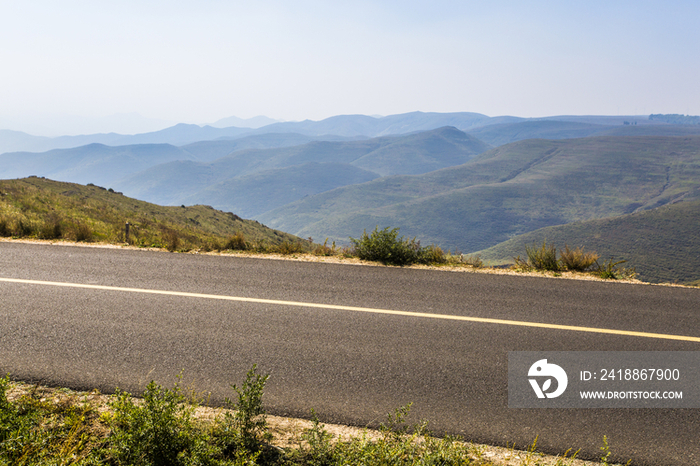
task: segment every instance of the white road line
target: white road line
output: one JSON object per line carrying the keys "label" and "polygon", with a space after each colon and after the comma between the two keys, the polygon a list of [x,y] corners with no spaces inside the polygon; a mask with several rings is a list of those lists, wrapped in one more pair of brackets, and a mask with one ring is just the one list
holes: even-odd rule
{"label": "white road line", "polygon": [[446,320],[539,328],[605,334],[697,342],[700,342],[700,337],[642,332],[600,328],[564,325],[510,320],[415,312],[326,304],[241,297],[184,292],[108,286],[59,282],[6,278],[0,278],[0,282],[73,288],[136,293],[161,295],[243,302],[253,303],[316,308],[412,317],[417,317]]}

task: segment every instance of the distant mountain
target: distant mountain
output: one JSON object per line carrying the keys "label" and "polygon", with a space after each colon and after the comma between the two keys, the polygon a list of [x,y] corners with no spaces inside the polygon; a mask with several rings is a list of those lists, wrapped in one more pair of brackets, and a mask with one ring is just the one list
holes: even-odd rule
{"label": "distant mountain", "polygon": [[152,144],[160,144],[165,143],[175,145],[183,145],[199,141],[205,141],[228,137],[240,137],[241,135],[250,133],[250,129],[233,127],[225,128],[216,128],[209,126],[201,126],[190,124],[179,124],[159,131],[128,136],[124,136],[113,143],[115,145]]}
{"label": "distant mountain", "polygon": [[[227,138],[210,141],[202,141],[189,144],[181,147],[182,149],[191,154],[197,161],[211,161],[228,155],[233,152],[246,149],[262,149],[288,147],[300,145],[319,139],[315,137],[293,133],[264,133],[262,134],[246,136],[234,139]],[[330,136],[322,139],[330,141],[341,141],[349,139],[338,136]]]}
{"label": "distant mountain", "polygon": [[[129,113],[119,113],[105,116],[93,117],[75,115],[57,114],[36,115],[32,116],[0,117],[0,128],[18,131],[41,136],[55,137],[59,136],[92,135],[111,133],[128,134],[133,134],[157,131],[172,126],[177,122],[156,119],[145,117],[135,112]],[[11,150],[31,150],[28,148],[17,148]],[[41,150],[48,150],[59,147],[49,147]],[[92,140],[88,142],[102,142]]]}
{"label": "distant mountain", "polygon": [[661,122],[670,124],[679,125],[700,125],[700,116],[696,116],[677,114],[653,114],[649,116],[649,120]]}
{"label": "distant mountain", "polygon": [[255,129],[279,122],[280,121],[264,116],[258,116],[247,119],[243,119],[233,116],[225,118],[219,120],[214,123],[210,124],[210,126],[218,128],[225,128],[233,126],[241,128],[251,128]]}
{"label": "distant mountain", "polygon": [[114,133],[77,136],[64,136],[53,138],[34,136],[21,132],[5,130],[0,130],[0,154],[7,152],[42,152],[55,149],[73,148],[95,143],[113,146],[119,146],[139,144],[160,144],[183,145],[199,141],[206,141],[223,138],[235,138],[250,133],[250,129],[233,127],[227,128],[215,128],[208,126],[201,127],[196,125],[180,124],[155,132],[132,135],[125,135]]}
{"label": "distant mountain", "polygon": [[492,118],[482,114],[465,112],[457,113],[433,113],[413,112],[409,113],[382,117],[373,117],[362,115],[343,115],[331,117],[320,121],[310,121],[277,123],[259,129],[255,132],[290,132],[318,136],[329,134],[345,136],[353,136],[376,137],[390,135],[404,134],[435,129],[440,127],[451,126],[461,130],[489,124],[502,123],[522,120],[516,117],[504,117]]}
{"label": "distant mountain", "polygon": [[[213,126],[203,126],[180,124],[158,131],[131,135],[113,133],[51,138],[34,136],[16,131],[0,130],[0,153],[14,151],[39,152],[60,148],[71,148],[94,143],[116,146],[153,143],[165,143],[179,146],[196,142],[223,139],[234,139],[252,135],[259,135],[271,133],[294,133],[318,139],[335,140],[339,138],[358,138],[363,139],[391,135],[399,135],[431,130],[447,126],[451,126],[463,131],[472,132],[479,137],[475,131],[480,128],[495,125],[503,125],[503,134],[498,130],[478,133],[490,144],[508,142],[536,137],[551,138],[579,137],[605,134],[595,132],[595,128],[586,129],[587,125],[610,128],[623,127],[625,122],[633,128],[671,126],[661,121],[651,120],[646,117],[624,116],[558,116],[534,119],[529,119],[509,116],[491,117],[482,114],[465,112],[453,113],[435,113],[413,112],[403,114],[378,117],[359,115],[339,115],[319,121],[285,122],[268,124],[256,129],[234,126],[218,127],[237,120],[221,120]],[[532,123],[540,121],[578,123],[579,126],[565,125],[546,127]],[[515,123],[530,123],[530,128],[507,127]],[[671,135],[671,133],[645,131],[633,134],[648,134]],[[268,120],[253,119],[256,125]],[[697,134],[697,124],[693,132],[686,130],[688,134]],[[243,120],[249,126],[253,121]]]}
{"label": "distant mountain", "polygon": [[653,282],[675,282],[686,283],[700,280],[700,201],[682,201],[654,209],[621,216],[544,228],[518,236],[478,253],[482,259],[490,263],[512,263],[512,258],[519,255],[524,258],[526,246],[541,245],[544,240],[560,249],[567,245],[572,248],[584,247],[586,251],[598,252],[601,265],[612,259],[628,261],[621,266],[634,267],[642,280]]}
{"label": "distant mountain", "polygon": [[440,245],[444,248],[466,252],[484,249],[524,233],[548,226],[620,215],[667,204],[683,198],[687,200],[700,198],[700,136],[684,137],[600,137],[564,140],[526,140],[493,149],[462,165],[420,175],[384,177],[358,186],[348,186],[305,198],[257,217],[266,224],[301,237],[329,238],[346,242],[349,236],[358,237],[364,229],[371,230],[375,227],[399,227],[402,234]]}
{"label": "distant mountain", "polygon": [[91,144],[71,149],[58,149],[41,153],[16,152],[0,154],[0,178],[4,179],[25,177],[32,175],[48,177],[53,179],[84,184],[91,183],[109,187],[117,180],[152,166],[175,160],[187,160],[193,158],[191,154],[177,147],[167,144],[152,144],[115,147],[98,144]]}
{"label": "distant mountain", "polygon": [[527,139],[565,139],[586,137],[599,134],[615,127],[585,123],[550,120],[528,120],[519,122],[485,126],[469,130],[468,133],[495,147]]}
{"label": "distant mountain", "polygon": [[527,139],[551,139],[555,140],[607,135],[626,136],[669,136],[700,135],[700,125],[674,125],[654,124],[634,125],[630,124],[606,125],[575,121],[564,121],[549,119],[535,119],[503,124],[497,124],[485,126],[468,130],[468,133],[495,147]]}
{"label": "distant mountain", "polygon": [[[404,173],[424,173],[435,169],[461,164],[490,148],[487,144],[454,128],[448,127],[409,135],[385,137],[356,141],[314,141],[303,145],[259,150],[241,150],[206,164],[198,164],[191,161],[167,163],[161,166],[154,166],[116,183],[115,187],[131,196],[161,204],[206,203],[213,199],[210,192],[199,197],[197,193],[211,186],[234,178],[272,170],[303,166],[311,163],[335,165],[320,165],[326,170],[333,168],[343,170],[343,163],[370,173],[375,177],[388,174]],[[325,174],[328,179],[314,178],[305,179],[295,178],[307,186],[299,186],[289,192],[287,203],[300,198],[293,193],[317,193],[329,189],[329,180],[346,180],[344,176]],[[218,187],[223,191],[214,198],[218,201],[212,205],[231,205],[232,201],[224,200],[225,196],[238,195],[226,192],[226,186],[241,186],[237,184],[223,184]],[[268,188],[273,189],[275,181],[270,177]],[[238,208],[244,208],[242,202],[237,199]],[[343,181],[333,187],[344,186],[347,181]],[[254,211],[256,215],[271,209]],[[368,175],[361,176],[366,182]],[[251,198],[250,203],[259,204]]]}
{"label": "distant mountain", "polygon": [[54,149],[69,148],[77,147],[94,143],[103,144],[113,144],[124,136],[115,133],[107,134],[98,134],[87,136],[64,136],[53,138],[39,136],[35,136],[22,132],[6,130],[0,130],[0,154],[7,152],[43,152]]}

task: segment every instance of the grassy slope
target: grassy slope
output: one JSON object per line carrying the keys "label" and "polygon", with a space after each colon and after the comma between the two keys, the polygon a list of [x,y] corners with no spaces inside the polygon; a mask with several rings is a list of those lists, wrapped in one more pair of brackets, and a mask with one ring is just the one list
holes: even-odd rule
{"label": "grassy slope", "polygon": [[688,283],[700,281],[700,201],[688,201],[623,216],[544,228],[516,237],[478,253],[486,263],[512,263],[512,258],[519,255],[525,257],[525,246],[541,245],[544,240],[561,248],[566,244],[572,248],[583,247],[587,250],[597,252],[601,257],[601,263],[611,258],[628,260],[625,266],[635,267],[641,280],[652,282],[673,282]]}
{"label": "grassy slope", "polygon": [[401,228],[401,233],[454,250],[473,251],[484,249],[524,233],[548,226],[625,214],[641,208],[654,208],[684,196],[688,199],[700,196],[700,137],[605,137],[555,141],[545,140],[527,140],[494,149],[463,165],[418,176],[404,176],[383,178],[358,186],[351,186],[303,199],[259,217],[265,223],[303,237],[330,238],[337,241],[347,240],[348,235],[356,237],[365,229],[389,226]]}
{"label": "grassy slope", "polygon": [[261,247],[278,245],[284,242],[298,242],[300,238],[267,228],[255,221],[244,220],[233,214],[215,210],[210,207],[200,205],[189,207],[164,207],[129,198],[96,186],[85,186],[33,177],[25,179],[0,181],[0,235],[55,238],[53,227],[58,224],[61,238],[78,239],[79,233],[89,231],[89,239],[110,242],[124,242],[124,226],[127,221],[131,224],[131,242],[141,246],[169,247],[177,236],[178,249],[184,250],[203,247],[218,248],[237,232],[241,232],[249,243],[254,243]]}

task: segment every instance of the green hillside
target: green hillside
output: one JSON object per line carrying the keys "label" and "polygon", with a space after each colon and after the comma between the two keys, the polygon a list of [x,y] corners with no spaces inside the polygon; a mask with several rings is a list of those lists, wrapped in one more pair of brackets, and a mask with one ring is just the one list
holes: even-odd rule
{"label": "green hillside", "polygon": [[172,250],[211,249],[221,249],[239,232],[250,248],[267,249],[286,243],[301,243],[300,239],[291,235],[270,229],[254,221],[242,219],[232,213],[215,210],[210,207],[200,205],[188,207],[164,207],[126,197],[119,193],[99,187],[60,182],[34,177],[24,179],[10,180],[0,180],[0,236],[26,237],[48,239],[65,239],[83,241],[126,242],[125,223],[130,222],[129,244],[147,247],[164,247]]}
{"label": "green hillside", "polygon": [[561,248],[566,244],[572,248],[580,247],[599,253],[602,260],[628,260],[625,266],[635,267],[640,279],[651,282],[674,282],[685,283],[700,281],[700,201],[682,202],[646,211],[606,219],[577,222],[565,225],[540,229],[511,239],[478,253],[485,262],[494,264],[511,263],[514,256],[525,256],[525,246],[541,245],[544,240]]}
{"label": "green hillside", "polygon": [[675,200],[700,198],[700,136],[688,137],[601,137],[566,140],[526,140],[494,149],[462,165],[417,176],[402,176],[381,178],[358,186],[349,186],[300,200],[259,217],[264,223],[302,237],[328,237],[340,242],[375,227],[400,227],[402,233],[448,249],[466,252],[485,249],[518,235],[549,226],[620,215],[667,204]]}
{"label": "green hillside", "polygon": [[347,164],[310,162],[305,164],[281,169],[266,170],[238,177],[210,186],[188,197],[182,198],[182,203],[214,205],[223,210],[236,212],[243,217],[252,218],[267,211],[287,204],[296,200],[341,186],[363,183],[378,178],[378,174]]}

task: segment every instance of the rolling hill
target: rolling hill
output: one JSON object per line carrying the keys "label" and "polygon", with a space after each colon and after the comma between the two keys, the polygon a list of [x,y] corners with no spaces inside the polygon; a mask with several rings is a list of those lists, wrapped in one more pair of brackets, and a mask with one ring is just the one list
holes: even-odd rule
{"label": "rolling hill", "polygon": [[420,175],[384,177],[358,186],[349,186],[302,199],[257,217],[264,223],[302,237],[329,238],[341,242],[376,227],[399,227],[403,235],[414,236],[448,249],[466,252],[485,249],[514,237],[543,227],[614,216],[657,207],[679,200],[700,198],[700,137],[648,137],[599,137],[563,140],[526,140],[493,149],[462,165]]}
{"label": "rolling hill", "polygon": [[653,124],[636,125],[610,124],[596,124],[583,121],[567,121],[548,119],[536,119],[503,124],[490,125],[468,130],[468,133],[495,147],[527,139],[552,139],[556,140],[608,135],[623,136],[673,136],[700,135],[700,125],[675,125]]}
{"label": "rolling hill", "polygon": [[186,205],[201,204],[216,206],[222,210],[234,212],[247,218],[253,218],[265,212],[285,205],[292,201],[343,186],[363,183],[378,178],[377,174],[351,165],[328,162],[310,162],[306,164],[277,169],[265,170],[237,177],[209,186],[190,196],[181,199],[181,203]]}
{"label": "rolling hill", "polygon": [[[207,164],[190,161],[178,161],[155,166],[129,177],[114,185],[118,189],[134,197],[161,204],[204,203],[216,199],[214,206],[236,205],[245,211],[251,211],[244,203],[260,205],[258,201],[250,196],[241,196],[235,189],[229,193],[227,187],[242,186],[236,183],[220,184],[228,180],[264,172],[270,175],[276,170],[313,164],[320,164],[313,171],[333,169],[344,171],[343,165],[349,165],[348,177],[342,173],[333,174],[327,171],[322,177],[286,177],[285,181],[288,191],[286,196],[280,196],[288,203],[301,198],[308,193],[316,193],[344,185],[353,180],[368,180],[385,174],[406,173],[420,173],[463,163],[489,149],[488,145],[452,127],[447,127],[434,130],[401,136],[391,136],[355,141],[314,141],[298,146],[259,150],[251,149],[238,151]],[[276,189],[276,180],[268,175],[264,182],[272,189]],[[254,210],[257,215],[272,209],[260,207]],[[213,185],[218,185],[219,192],[213,197],[212,189]],[[359,169],[366,173],[358,178],[354,178]],[[289,184],[292,179],[297,179],[298,185]],[[338,182],[334,186],[329,181]]]}
{"label": "rolling hill", "polygon": [[518,236],[478,253],[485,262],[495,264],[513,263],[512,258],[519,255],[525,257],[525,246],[541,245],[544,240],[561,248],[567,245],[572,248],[581,247],[600,254],[600,264],[611,259],[629,261],[623,266],[635,267],[640,279],[651,282],[691,283],[700,280],[700,201],[682,201],[670,205],[626,215],[544,228]]}

